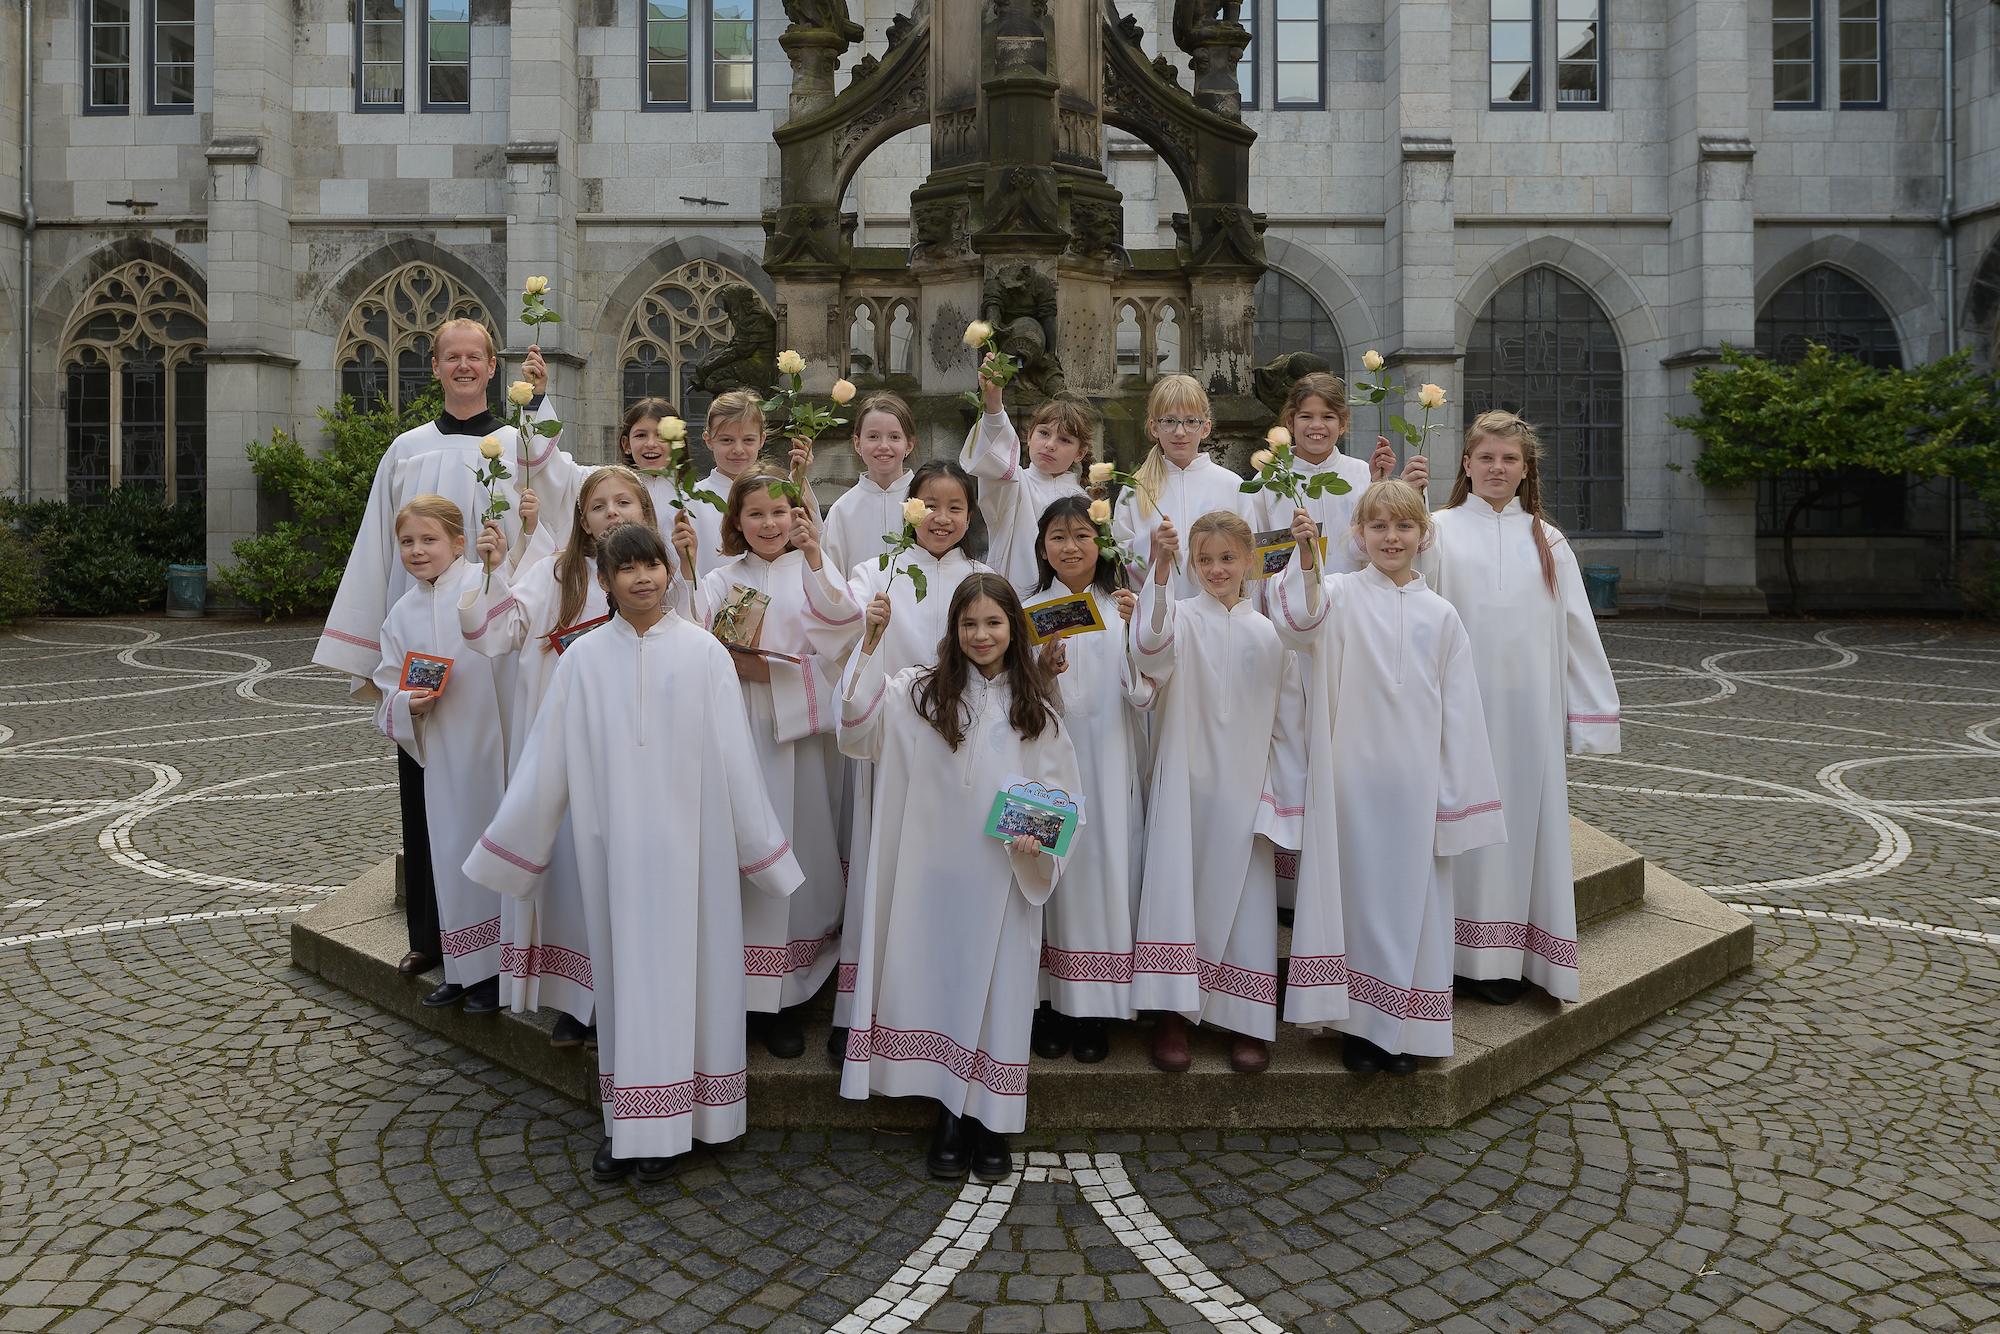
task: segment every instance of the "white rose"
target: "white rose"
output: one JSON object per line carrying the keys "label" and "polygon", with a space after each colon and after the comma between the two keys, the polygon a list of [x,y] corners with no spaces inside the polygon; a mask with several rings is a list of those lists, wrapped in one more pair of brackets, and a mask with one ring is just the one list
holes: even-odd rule
{"label": "white rose", "polygon": [[549,279],[545,276],[532,276],[527,279],[524,285],[524,294],[531,296],[543,296],[549,291]]}
{"label": "white rose", "polygon": [[912,498],[905,501],[902,507],[902,515],[907,524],[914,525],[924,520],[928,512],[928,506],[920,499]]}
{"label": "white rose", "polygon": [[502,445],[497,436],[489,435],[480,440],[479,451],[484,458],[491,460],[500,458],[503,451]]}
{"label": "white rose", "polygon": [[1274,457],[1273,451],[1268,449],[1258,451],[1251,456],[1250,462],[1253,469],[1261,471],[1273,461]]}
{"label": "white rose", "polygon": [[964,335],[964,342],[967,347],[977,349],[983,346],[993,335],[993,326],[984,320],[975,320],[968,325]]}
{"label": "white rose", "polygon": [[507,395],[509,402],[516,406],[525,406],[530,403],[534,396],[534,390],[532,384],[523,380],[513,382],[509,387]]}
{"label": "white rose", "polygon": [[660,419],[658,431],[660,439],[670,444],[676,444],[684,442],[688,436],[685,421],[673,415]]}
{"label": "white rose", "polygon": [[835,405],[844,405],[852,401],[856,394],[856,386],[849,380],[843,378],[837,380],[831,388],[830,396]]}
{"label": "white rose", "polygon": [[1266,442],[1274,448],[1289,448],[1293,443],[1293,438],[1289,430],[1281,424],[1268,429],[1265,438]]}
{"label": "white rose", "polygon": [[1088,514],[1093,523],[1100,525],[1107,523],[1111,516],[1111,507],[1109,502],[1103,499],[1097,499],[1088,506]]}
{"label": "white rose", "polygon": [[796,350],[785,350],[779,354],[776,363],[776,367],[779,372],[788,375],[797,375],[802,373],[805,364],[801,355]]}
{"label": "white rose", "polygon": [[1378,372],[1383,368],[1385,361],[1381,354],[1374,349],[1370,349],[1363,354],[1362,363],[1364,369],[1370,372]]}
{"label": "white rose", "polygon": [[1419,388],[1418,401],[1421,406],[1427,409],[1434,409],[1444,406],[1446,399],[1445,392],[1442,387],[1431,383],[1425,383]]}
{"label": "white rose", "polygon": [[1092,464],[1088,471],[1088,482],[1092,485],[1103,485],[1109,483],[1112,479],[1115,468],[1111,462],[1098,462]]}

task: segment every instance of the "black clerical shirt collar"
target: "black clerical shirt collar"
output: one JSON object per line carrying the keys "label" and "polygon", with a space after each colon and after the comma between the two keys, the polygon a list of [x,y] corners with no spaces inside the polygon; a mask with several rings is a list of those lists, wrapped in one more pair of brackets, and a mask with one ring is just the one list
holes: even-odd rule
{"label": "black clerical shirt collar", "polygon": [[443,435],[463,435],[484,437],[503,427],[505,423],[488,409],[483,408],[477,415],[467,418],[459,418],[446,411],[441,411],[435,422],[437,428]]}

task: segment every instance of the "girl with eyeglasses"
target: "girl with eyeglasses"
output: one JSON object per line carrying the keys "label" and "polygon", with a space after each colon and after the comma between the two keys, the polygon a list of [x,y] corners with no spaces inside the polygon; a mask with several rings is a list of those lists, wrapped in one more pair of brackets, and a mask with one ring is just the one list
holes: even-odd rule
{"label": "girl with eyeglasses", "polygon": [[[1151,563],[1153,538],[1163,518],[1185,531],[1203,514],[1223,510],[1253,521],[1255,498],[1241,493],[1242,477],[1219,464],[1200,447],[1213,430],[1208,396],[1197,381],[1184,373],[1164,376],[1153,385],[1148,401],[1146,429],[1154,444],[1136,474],[1136,486],[1119,497],[1112,519],[1113,533],[1145,567]],[[1175,599],[1190,597],[1200,591],[1184,568],[1170,571],[1166,594]]]}

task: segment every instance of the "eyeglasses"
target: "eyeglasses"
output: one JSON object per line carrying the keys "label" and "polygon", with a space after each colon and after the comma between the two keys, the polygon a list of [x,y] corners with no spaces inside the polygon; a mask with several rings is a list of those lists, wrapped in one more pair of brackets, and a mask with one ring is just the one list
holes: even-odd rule
{"label": "eyeglasses", "polygon": [[1157,426],[1167,432],[1195,431],[1208,424],[1208,417],[1164,417],[1155,419]]}

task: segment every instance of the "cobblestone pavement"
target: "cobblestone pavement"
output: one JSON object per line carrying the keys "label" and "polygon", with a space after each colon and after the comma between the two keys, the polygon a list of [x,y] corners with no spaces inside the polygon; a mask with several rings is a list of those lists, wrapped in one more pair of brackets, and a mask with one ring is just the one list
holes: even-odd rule
{"label": "cobblestone pavement", "polygon": [[1429,1134],[1098,1135],[1026,1142],[1031,1168],[1009,1185],[953,1191],[923,1178],[914,1141],[884,1134],[760,1133],[728,1152],[700,1152],[668,1184],[602,1188],[587,1176],[597,1116],[289,969],[287,918],[394,846],[393,766],[336,681],[306,664],[314,627],[145,621],[32,623],[0,642],[0,1330],[298,1330],[937,1329],[1978,1329],[2000,1321],[2000,636],[1921,624],[1613,623],[1606,636],[1626,694],[1625,754],[1572,763],[1575,809],[1674,871],[1760,916],[1757,968],[1459,1127]]}

